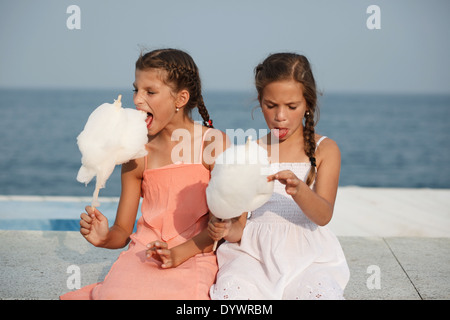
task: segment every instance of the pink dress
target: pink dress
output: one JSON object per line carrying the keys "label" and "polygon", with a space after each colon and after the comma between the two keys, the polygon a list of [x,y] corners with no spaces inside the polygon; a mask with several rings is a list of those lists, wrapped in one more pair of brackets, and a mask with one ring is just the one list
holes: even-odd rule
{"label": "pink dress", "polygon": [[146,259],[146,246],[150,241],[161,240],[167,242],[170,249],[190,239],[206,228],[208,221],[208,211],[205,191],[210,178],[210,173],[201,162],[192,164],[173,164],[154,169],[145,169],[143,176],[142,188],[143,200],[141,208],[142,214],[137,223],[136,232],[130,236],[131,240],[128,250],[121,253],[102,283],[90,284],[78,290],[61,295],[60,299],[170,299],[174,300],[183,299],[209,299],[209,289],[214,282],[217,271],[217,263],[214,253],[197,254],[175,268],[165,269],[160,268],[161,262],[155,259]]}

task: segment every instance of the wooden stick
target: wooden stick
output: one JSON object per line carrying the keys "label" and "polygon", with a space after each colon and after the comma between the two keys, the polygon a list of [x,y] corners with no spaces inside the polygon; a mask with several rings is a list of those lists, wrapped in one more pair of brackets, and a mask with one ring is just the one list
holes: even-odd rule
{"label": "wooden stick", "polygon": [[[218,241],[217,239],[214,243],[213,248],[213,252],[215,252],[217,248],[218,242]],[[220,219],[221,223],[223,220],[224,219]]]}
{"label": "wooden stick", "polygon": [[96,186],[96,188],[94,192],[92,201],[91,206],[92,209],[95,210],[95,204],[98,203],[98,197],[100,188]]}

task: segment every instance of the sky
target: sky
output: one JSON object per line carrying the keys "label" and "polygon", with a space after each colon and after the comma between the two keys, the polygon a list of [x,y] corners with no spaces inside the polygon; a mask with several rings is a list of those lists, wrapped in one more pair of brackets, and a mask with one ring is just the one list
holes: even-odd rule
{"label": "sky", "polygon": [[[271,53],[286,51],[305,54],[311,62],[319,89],[324,92],[401,93],[439,93],[450,94],[450,1],[446,0],[311,0],[307,1],[297,0],[188,0],[129,0],[125,1],[109,0],[81,1],[69,0],[0,0],[0,87],[41,88],[131,88],[134,78],[134,64],[141,51],[170,47],[184,50],[191,54],[199,67],[204,90],[253,90],[253,68]],[[80,29],[68,29],[67,20],[73,23],[73,12],[66,13],[70,5],[78,5]],[[371,4],[379,7],[379,17],[366,10]],[[368,29],[367,20],[379,23],[380,29]]]}

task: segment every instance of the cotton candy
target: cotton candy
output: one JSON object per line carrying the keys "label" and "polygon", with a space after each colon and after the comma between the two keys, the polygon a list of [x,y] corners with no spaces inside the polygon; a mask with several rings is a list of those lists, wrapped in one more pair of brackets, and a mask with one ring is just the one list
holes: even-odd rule
{"label": "cotton candy", "polygon": [[208,186],[206,190],[207,204],[212,214],[218,218],[223,219],[230,219],[239,216],[244,212],[253,211],[269,200],[273,192],[274,181],[268,182],[267,177],[271,172],[266,150],[261,147],[250,139],[245,145],[238,145],[232,146],[223,152],[216,160],[215,166],[211,173],[211,178]]}
{"label": "cotton candy", "polygon": [[78,172],[77,179],[79,182],[87,184],[96,176],[96,187],[93,196],[92,206],[99,206],[98,197],[99,189],[104,188],[107,180],[113,172],[115,166],[145,156],[147,153],[145,146],[148,141],[147,134],[147,129],[145,121],[147,116],[145,112],[127,108],[122,108],[121,95],[118,98],[113,104],[105,103],[96,108],[89,117],[84,129],[77,138],[78,147],[82,155],[81,161],[82,165]]}

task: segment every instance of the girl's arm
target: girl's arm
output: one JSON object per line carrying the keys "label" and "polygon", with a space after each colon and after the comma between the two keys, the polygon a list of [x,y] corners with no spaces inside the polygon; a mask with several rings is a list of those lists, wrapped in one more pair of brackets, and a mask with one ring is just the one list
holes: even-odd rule
{"label": "girl's arm", "polygon": [[[197,254],[211,252],[214,244],[214,240],[210,238],[207,227],[197,235],[183,243],[168,250],[167,243],[160,241],[153,241],[147,245],[147,257],[149,258],[153,256],[162,262],[161,268],[169,268],[176,267],[195,255]],[[218,130],[214,130],[213,133],[214,139],[205,139],[204,149],[215,150],[210,154],[215,158],[227,148],[229,147],[230,143],[226,134]],[[211,171],[214,167],[214,162],[210,163],[211,159],[208,160],[202,159],[205,166]]]}
{"label": "girl's arm", "polygon": [[106,237],[99,246],[112,249],[122,248],[126,246],[130,240],[129,237],[133,230],[138,210],[141,192],[141,186],[144,163],[144,158],[136,160],[132,160],[122,165],[121,176],[121,183],[122,185],[120,198],[115,221],[113,226],[109,230]]}
{"label": "girl's arm", "polygon": [[[196,254],[212,252],[212,250],[215,239],[210,234],[210,228],[202,230],[198,235],[175,247],[168,249],[167,243],[160,241],[153,241],[147,245],[147,258],[154,257],[162,262],[161,268],[172,268],[178,266]],[[225,237],[222,232],[217,238],[217,240],[224,238],[230,242],[236,242],[240,241],[247,218],[247,213],[243,213],[240,217],[228,220],[221,221],[216,218],[218,224],[226,224],[229,222],[230,227],[226,232]]]}
{"label": "girl's arm", "polygon": [[168,249],[167,243],[160,241],[155,241],[147,245],[147,258],[151,257],[156,252],[155,258],[163,262],[162,263],[161,268],[172,268],[178,266],[190,258],[198,254],[210,252],[212,251],[214,241],[208,236],[207,229],[203,229],[200,233],[183,243],[170,249]]}
{"label": "girl's arm", "polygon": [[314,190],[311,190],[303,181],[299,179],[290,171],[282,171],[267,178],[270,180],[277,179],[282,183],[286,185],[286,192],[292,196],[294,200],[308,218],[319,226],[323,226],[329,223],[332,217],[338,187],[341,158],[339,149],[336,143],[330,139],[326,139],[320,145],[316,153],[320,160],[318,164]]}

